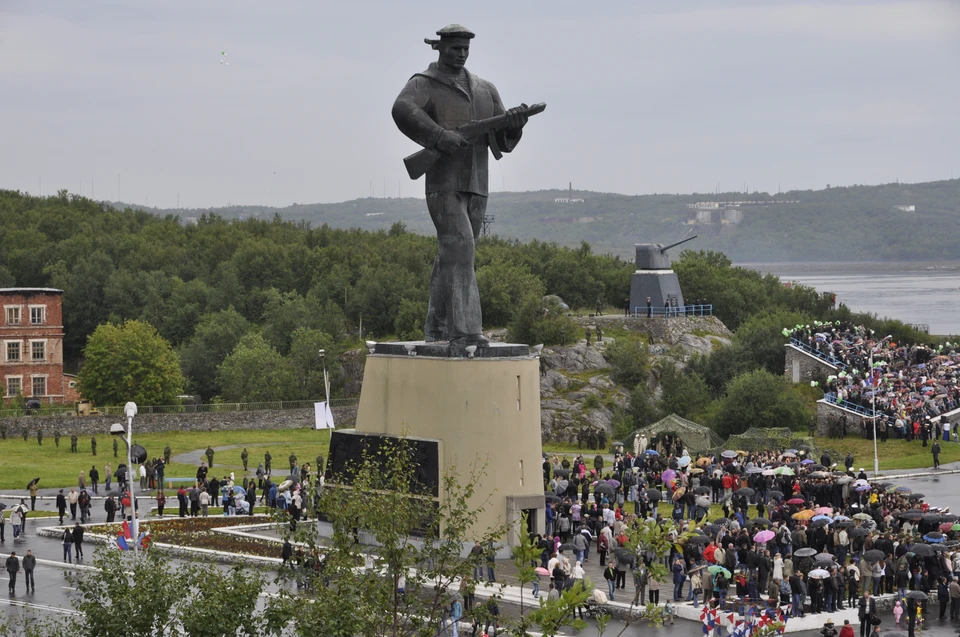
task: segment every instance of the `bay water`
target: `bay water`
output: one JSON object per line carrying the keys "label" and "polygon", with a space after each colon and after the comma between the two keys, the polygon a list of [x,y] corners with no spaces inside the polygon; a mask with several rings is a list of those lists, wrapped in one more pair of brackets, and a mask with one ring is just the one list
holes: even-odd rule
{"label": "bay water", "polygon": [[784,282],[791,281],[814,287],[819,292],[831,292],[837,294],[837,304],[843,303],[855,312],[867,312],[913,324],[927,324],[932,335],[960,335],[960,262],[885,262],[825,263],[744,263],[739,265],[778,276]]}

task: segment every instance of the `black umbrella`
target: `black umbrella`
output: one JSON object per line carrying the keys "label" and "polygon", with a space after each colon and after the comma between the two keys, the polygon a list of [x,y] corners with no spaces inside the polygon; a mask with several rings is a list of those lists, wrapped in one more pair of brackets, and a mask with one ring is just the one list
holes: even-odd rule
{"label": "black umbrella", "polygon": [[807,468],[813,471],[823,471],[827,469],[823,465],[817,464],[810,464]]}
{"label": "black umbrella", "polygon": [[26,488],[29,489],[34,485],[39,482],[40,478],[41,477],[37,477],[35,478],[29,482]]}
{"label": "black umbrella", "polygon": [[922,521],[927,523],[931,523],[940,524],[940,515],[935,513],[927,513],[922,516]]}
{"label": "black umbrella", "polygon": [[837,528],[849,528],[854,526],[854,522],[851,520],[841,520],[835,522],[834,525]]}
{"label": "black umbrella", "polygon": [[923,514],[920,510],[916,509],[911,509],[901,513],[900,516],[902,519],[911,520],[918,520],[922,518]]}
{"label": "black umbrella", "polygon": [[935,552],[938,553],[946,552],[949,549],[943,545],[944,544],[935,544],[931,545]]}
{"label": "black umbrella", "polygon": [[864,558],[869,562],[877,562],[883,559],[885,555],[883,551],[875,549],[865,551]]}
{"label": "black umbrella", "polygon": [[711,540],[710,538],[704,535],[696,535],[692,537],[686,542],[693,544],[708,544]]}
{"label": "black umbrella", "polygon": [[558,550],[563,551],[567,551],[576,552],[578,547],[572,543],[562,543],[558,548]]}
{"label": "black umbrella", "polygon": [[940,516],[942,522],[946,523],[947,521],[952,523],[957,521],[960,517],[954,514],[947,513],[949,514],[944,514]]}
{"label": "black umbrella", "polygon": [[705,486],[698,486],[694,491],[695,494],[700,495],[705,495],[710,493],[710,488]]}
{"label": "black umbrella", "polygon": [[853,528],[848,531],[848,537],[853,538],[865,537],[870,533],[866,529],[859,527]]}
{"label": "black umbrella", "polygon": [[815,556],[815,562],[820,563],[832,563],[835,559],[833,555],[828,553],[820,553]]}
{"label": "black umbrella", "polygon": [[553,503],[560,503],[562,499],[552,493],[548,492],[544,494],[546,504]]}
{"label": "black umbrella", "polygon": [[647,497],[652,501],[658,501],[662,500],[662,494],[659,490],[655,489],[648,489],[646,492]]}
{"label": "black umbrella", "polygon": [[6,509],[7,507],[8,506],[4,503],[0,503],[0,511],[2,511]]}
{"label": "black umbrella", "polygon": [[705,532],[709,534],[715,534],[720,532],[722,528],[718,525],[713,523],[708,523],[702,527]]}
{"label": "black umbrella", "polygon": [[768,526],[771,525],[771,521],[765,518],[759,517],[752,519],[752,523],[755,525],[764,525]]}
{"label": "black umbrella", "polygon": [[810,528],[818,528],[829,525],[831,521],[824,519],[817,519],[819,520],[814,520],[809,524]]}
{"label": "black umbrella", "polygon": [[634,564],[636,560],[636,557],[634,553],[628,549],[624,548],[616,548],[613,552],[619,562],[625,563]]}
{"label": "black umbrella", "polygon": [[808,548],[802,548],[794,552],[794,556],[801,557],[813,556],[817,554],[816,550],[812,548],[806,547]]}
{"label": "black umbrella", "polygon": [[771,500],[775,500],[779,501],[783,499],[783,493],[777,490],[772,490],[767,492],[768,498]]}
{"label": "black umbrella", "polygon": [[911,552],[920,557],[931,557],[935,555],[935,552],[931,546],[927,544],[915,544],[908,547],[908,552]]}
{"label": "black umbrella", "polygon": [[553,470],[553,475],[555,476],[566,477],[570,475],[570,469],[558,468]]}
{"label": "black umbrella", "polygon": [[138,444],[134,444],[131,448],[131,458],[134,463],[142,464],[146,461],[147,457],[147,450],[143,446]]}
{"label": "black umbrella", "polygon": [[614,495],[614,488],[608,484],[603,483],[597,485],[594,490],[595,493],[604,493],[611,497]]}
{"label": "black umbrella", "polygon": [[670,469],[678,470],[679,466],[678,461],[676,458],[671,458],[668,465]]}
{"label": "black umbrella", "polygon": [[928,600],[928,595],[922,591],[918,590],[909,591],[906,595],[906,598],[911,599],[922,601]]}
{"label": "black umbrella", "polygon": [[744,487],[737,490],[735,494],[747,497],[752,497],[755,493],[753,489]]}
{"label": "black umbrella", "polygon": [[917,501],[921,500],[926,497],[925,496],[924,494],[920,493],[913,493],[908,496],[909,500],[913,501]]}

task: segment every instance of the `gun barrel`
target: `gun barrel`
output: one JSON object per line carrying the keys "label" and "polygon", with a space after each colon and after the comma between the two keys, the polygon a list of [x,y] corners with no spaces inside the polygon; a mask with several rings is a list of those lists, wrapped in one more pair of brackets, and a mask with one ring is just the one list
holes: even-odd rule
{"label": "gun barrel", "polygon": [[698,234],[684,239],[677,242],[664,247],[659,250],[664,253],[665,251],[687,242],[697,238]]}

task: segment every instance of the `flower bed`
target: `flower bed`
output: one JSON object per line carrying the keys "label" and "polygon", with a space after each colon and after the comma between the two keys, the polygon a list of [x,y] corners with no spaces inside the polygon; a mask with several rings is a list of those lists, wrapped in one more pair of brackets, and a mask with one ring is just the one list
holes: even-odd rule
{"label": "flower bed", "polygon": [[[176,518],[144,521],[140,525],[141,531],[150,531],[154,542],[190,548],[196,548],[264,557],[280,557],[280,543],[256,538],[246,538],[215,531],[219,528],[254,525],[264,523],[264,517],[218,517],[203,518]],[[86,527],[88,532],[114,538],[119,532],[120,524],[103,524]]]}

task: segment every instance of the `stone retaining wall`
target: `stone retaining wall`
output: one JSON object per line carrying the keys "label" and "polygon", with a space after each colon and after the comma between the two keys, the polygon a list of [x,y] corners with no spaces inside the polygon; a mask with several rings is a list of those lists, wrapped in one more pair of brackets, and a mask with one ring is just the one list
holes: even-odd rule
{"label": "stone retaining wall", "polygon": [[[856,437],[860,435],[861,422],[868,419],[861,415],[842,409],[835,404],[820,400],[817,404],[817,433],[821,436],[831,436],[830,425],[833,420],[838,420],[842,414],[846,414],[847,418],[847,435]],[[872,426],[872,420],[869,424]]]}
{"label": "stone retaining wall", "polygon": [[[214,431],[260,429],[290,429],[313,428],[315,423],[314,408],[303,409],[161,414],[145,414],[136,416],[134,422],[135,432],[142,433],[177,431]],[[79,436],[104,435],[101,444],[108,444],[109,432],[111,424],[124,421],[122,416],[93,415],[81,416],[67,415],[27,416],[12,418],[0,418],[0,426],[5,426],[7,438],[20,437],[25,426],[31,439],[35,439],[37,430],[42,429],[45,438],[52,439],[56,430],[68,438],[73,432]],[[332,408],[334,420],[338,428],[353,427],[356,419],[357,405]]]}
{"label": "stone retaining wall", "polygon": [[819,378],[824,378],[838,372],[838,368],[787,343],[785,347],[785,364],[784,373],[785,377],[795,383],[807,382]]}

